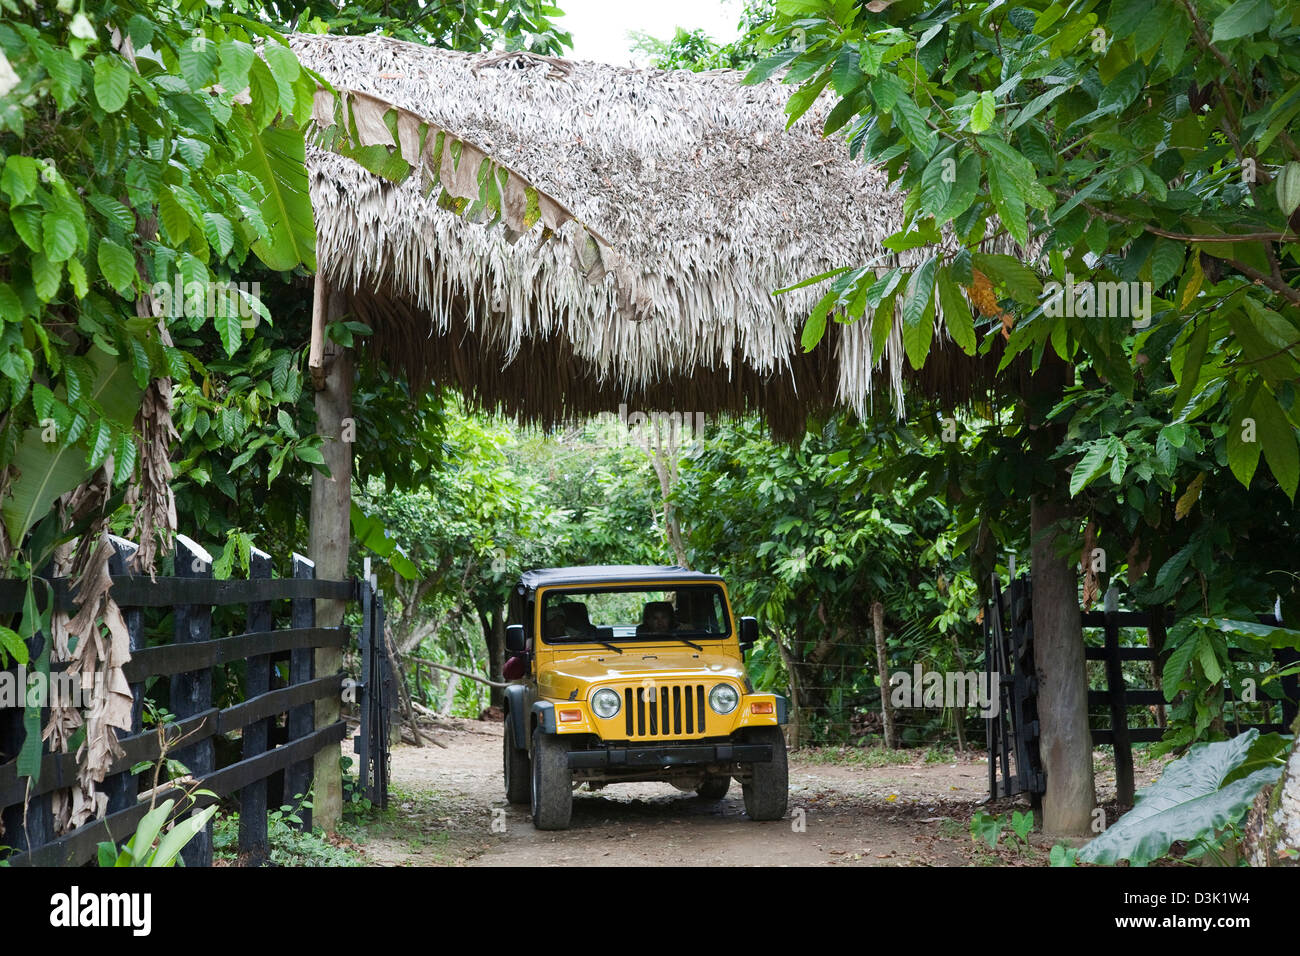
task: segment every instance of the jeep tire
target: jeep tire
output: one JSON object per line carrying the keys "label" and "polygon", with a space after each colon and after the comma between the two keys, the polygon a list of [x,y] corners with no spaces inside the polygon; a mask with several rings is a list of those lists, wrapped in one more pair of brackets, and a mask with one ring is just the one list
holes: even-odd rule
{"label": "jeep tire", "polygon": [[534,826],[540,830],[566,830],[570,823],[572,807],[572,773],[567,763],[568,746],[563,739],[551,734],[543,733],[540,727],[534,731],[531,774],[531,809]]}
{"label": "jeep tire", "polygon": [[512,715],[507,714],[504,728],[503,765],[503,774],[507,800],[510,804],[525,805],[530,803],[530,762],[527,750],[517,748]]}
{"label": "jeep tire", "polygon": [[726,774],[707,774],[700,786],[696,788],[696,792],[700,798],[710,801],[719,801],[725,797],[730,787],[731,777]]}
{"label": "jeep tire", "polygon": [[772,748],[772,761],[751,764],[750,781],[743,784],[743,795],[745,810],[752,820],[780,820],[786,815],[788,800],[788,773],[786,749],[784,737],[779,727],[752,728],[747,735],[749,744],[770,744]]}

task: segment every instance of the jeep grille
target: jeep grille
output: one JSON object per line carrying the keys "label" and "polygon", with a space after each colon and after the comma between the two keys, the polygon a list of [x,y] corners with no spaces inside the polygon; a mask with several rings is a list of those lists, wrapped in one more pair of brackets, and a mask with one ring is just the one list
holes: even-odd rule
{"label": "jeep grille", "polygon": [[628,737],[667,737],[703,733],[705,728],[705,689],[703,684],[684,684],[629,688],[624,691],[625,726]]}

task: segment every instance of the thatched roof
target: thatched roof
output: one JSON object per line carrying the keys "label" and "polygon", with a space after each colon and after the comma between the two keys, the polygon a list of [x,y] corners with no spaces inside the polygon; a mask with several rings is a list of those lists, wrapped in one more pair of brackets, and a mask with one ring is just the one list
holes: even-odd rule
{"label": "thatched roof", "polygon": [[[834,268],[865,263],[882,253],[879,243],[899,226],[902,200],[880,172],[850,158],[842,140],[822,138],[823,103],[787,132],[784,108],[791,89],[774,81],[747,87],[733,71],[647,71],[518,55],[453,53],[379,37],[296,36],[291,43],[302,61],[338,87],[370,93],[462,136],[560,200],[619,252],[621,267],[594,284],[576,270],[569,244],[528,234],[512,246],[505,231],[461,220],[424,196],[417,177],[395,186],[332,152],[309,150],[310,186],[317,219],[319,267],[334,286],[355,291],[353,310],[376,330],[372,343],[382,360],[420,382],[431,379],[460,387],[475,401],[546,423],[612,410],[625,401],[633,408],[715,412],[761,410],[781,433],[797,430],[806,412],[843,404],[864,412],[882,386],[900,404],[906,362],[896,330],[881,364],[872,360],[867,324],[837,325],[813,354],[803,354],[798,343],[806,315],[825,289],[813,286],[774,298],[771,291]],[[930,361],[917,384],[928,393],[949,399],[968,398],[977,388],[978,363]]]}

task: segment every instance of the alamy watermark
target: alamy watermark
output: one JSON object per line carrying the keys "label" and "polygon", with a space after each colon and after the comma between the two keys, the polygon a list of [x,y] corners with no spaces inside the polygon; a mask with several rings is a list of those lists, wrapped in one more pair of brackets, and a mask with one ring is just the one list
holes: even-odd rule
{"label": "alamy watermark", "polygon": [[599,443],[617,447],[633,444],[645,447],[661,444],[666,448],[685,448],[703,439],[706,426],[705,412],[657,411],[643,411],[630,409],[626,403],[619,403],[617,415],[607,412],[594,416]]}
{"label": "alamy watermark", "polygon": [[997,716],[1000,708],[997,690],[999,683],[999,674],[980,671],[925,671],[920,664],[915,664],[912,672],[898,671],[890,675],[890,702],[896,709],[925,709],[978,707],[981,717],[990,718]]}
{"label": "alamy watermark", "polygon": [[1067,273],[1064,284],[1054,281],[1044,284],[1042,306],[1044,315],[1051,318],[1098,318],[1117,317],[1131,319],[1135,330],[1150,326],[1152,311],[1152,284],[1148,282],[1085,281],[1076,283],[1072,274]]}
{"label": "alamy watermark", "polygon": [[79,709],[91,707],[96,697],[95,690],[98,680],[97,673],[89,685],[83,685],[79,672],[60,671],[47,674],[40,671],[29,671],[21,664],[15,671],[0,671],[0,709],[19,708],[72,707]]}
{"label": "alamy watermark", "polygon": [[260,281],[244,281],[214,280],[185,282],[178,273],[170,283],[161,281],[153,284],[150,291],[153,302],[153,315],[158,318],[202,317],[207,318],[240,318],[241,328],[254,328],[266,310],[261,301]]}

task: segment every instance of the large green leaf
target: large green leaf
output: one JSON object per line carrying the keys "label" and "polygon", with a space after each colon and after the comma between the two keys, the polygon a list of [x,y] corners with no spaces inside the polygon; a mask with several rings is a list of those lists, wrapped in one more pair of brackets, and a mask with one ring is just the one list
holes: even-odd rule
{"label": "large green leaf", "polygon": [[283,126],[270,126],[253,135],[249,149],[240,167],[258,180],[263,190],[262,212],[270,233],[268,239],[257,241],[252,247],[255,254],[272,269],[286,271],[302,264],[310,270],[316,269],[314,217],[309,195],[305,161],[305,140],[302,130]]}
{"label": "large green leaf", "polygon": [[418,569],[387,530],[381,518],[365,514],[355,501],[351,504],[351,527],[353,537],[359,545],[366,548],[382,558],[388,561],[393,570],[407,580],[417,580],[420,576]]}
{"label": "large green leaf", "polygon": [[[49,511],[58,497],[76,488],[92,472],[86,461],[86,446],[82,443],[46,442],[43,427],[32,427],[25,432],[11,460],[17,473],[11,485],[10,495],[0,506],[0,513],[12,546],[18,547],[34,524]],[[138,408],[142,391],[134,381],[130,364],[117,362],[115,358],[95,349],[87,356],[97,373],[88,398],[95,401],[110,420],[129,426]]]}
{"label": "large green leaf", "polygon": [[1167,854],[1174,842],[1195,842],[1241,820],[1262,787],[1277,780],[1282,766],[1261,769],[1225,785],[1226,778],[1246,760],[1259,731],[1252,729],[1229,741],[1195,745],[1184,757],[1170,764],[1156,783],[1137,795],[1135,807],[1080,851],[1080,861],[1109,864],[1125,859],[1140,866]]}

